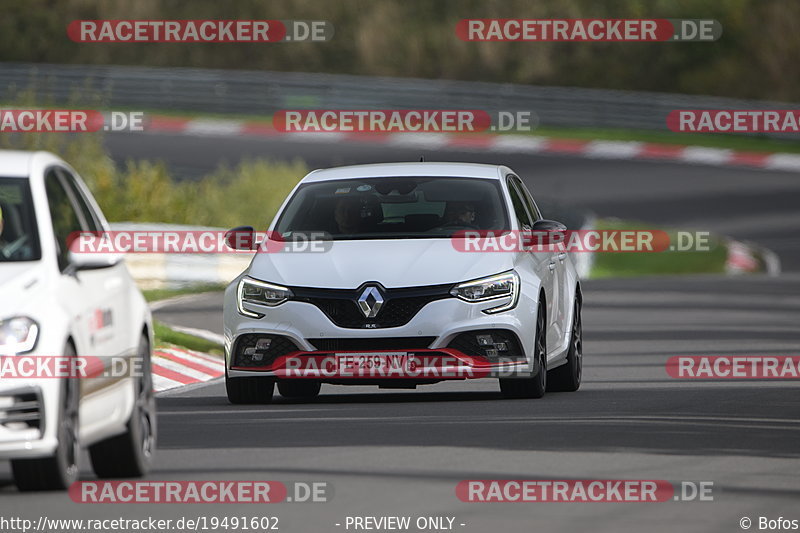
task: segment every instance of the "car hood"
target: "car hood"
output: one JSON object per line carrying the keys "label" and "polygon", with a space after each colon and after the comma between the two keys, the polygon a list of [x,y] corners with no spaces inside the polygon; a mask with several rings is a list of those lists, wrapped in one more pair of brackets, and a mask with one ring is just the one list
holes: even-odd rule
{"label": "car hood", "polygon": [[25,262],[14,262],[12,263],[0,263],[0,320],[13,316],[25,314],[30,305],[34,304],[40,292],[44,290],[42,270],[44,266],[39,263]]}
{"label": "car hood", "polygon": [[249,270],[249,275],[260,280],[292,286],[336,288],[356,288],[367,281],[378,282],[386,288],[444,284],[465,281],[502,272],[513,268],[514,253],[501,252],[481,253],[468,253],[457,251],[449,239],[388,240],[332,241],[329,251],[314,253],[292,253],[286,252],[257,254]]}

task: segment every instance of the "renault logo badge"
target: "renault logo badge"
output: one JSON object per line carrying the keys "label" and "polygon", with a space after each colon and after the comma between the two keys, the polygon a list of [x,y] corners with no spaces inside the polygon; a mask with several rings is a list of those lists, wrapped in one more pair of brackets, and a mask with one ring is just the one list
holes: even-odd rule
{"label": "renault logo badge", "polygon": [[359,307],[366,318],[375,318],[384,304],[384,299],[378,288],[374,286],[369,286],[364,289],[357,301]]}

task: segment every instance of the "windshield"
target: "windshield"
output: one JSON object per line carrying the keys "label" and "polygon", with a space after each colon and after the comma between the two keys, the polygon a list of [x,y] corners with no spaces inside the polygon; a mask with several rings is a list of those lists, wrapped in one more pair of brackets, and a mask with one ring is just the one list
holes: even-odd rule
{"label": "windshield", "polygon": [[8,178],[0,177],[0,262],[24,261],[37,260],[41,258],[38,235],[32,200],[28,180],[23,178]]}
{"label": "windshield", "polygon": [[467,229],[488,230],[504,230],[508,228],[508,220],[499,181],[472,178],[429,177],[367,178],[310,183],[301,186],[287,204],[275,228],[284,237],[291,237],[292,233],[326,232],[334,240],[406,238],[445,238]]}

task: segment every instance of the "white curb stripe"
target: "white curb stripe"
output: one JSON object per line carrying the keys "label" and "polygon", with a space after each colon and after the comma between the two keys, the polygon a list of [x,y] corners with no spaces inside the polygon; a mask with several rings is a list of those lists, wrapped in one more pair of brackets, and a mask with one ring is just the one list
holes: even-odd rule
{"label": "white curb stripe", "polygon": [[240,135],[244,127],[244,123],[240,121],[217,120],[211,119],[196,119],[188,122],[184,128],[184,132],[191,135],[212,135],[235,136]]}
{"label": "white curb stripe", "polygon": [[452,141],[450,135],[441,133],[395,133],[388,136],[387,144],[400,147],[421,148],[433,149],[449,145]]}
{"label": "white curb stripe", "polygon": [[164,368],[183,375],[190,378],[200,381],[206,381],[215,377],[217,377],[212,373],[201,372],[165,358],[160,357],[156,355],[153,360],[153,363],[159,365]]}
{"label": "white curb stripe", "polygon": [[156,392],[158,392],[184,386],[182,383],[175,381],[157,374],[154,371],[152,376],[153,382],[153,387]]}
{"label": "white curb stripe", "polygon": [[775,154],[768,157],[766,163],[766,168],[793,171],[800,171],[800,155],[790,154]]}
{"label": "white curb stripe", "polygon": [[[195,357],[199,358],[215,366],[219,366],[224,369],[224,363],[222,359],[218,357],[201,352],[191,350],[179,349],[163,349],[162,351],[170,353],[177,354],[182,356],[186,354],[190,354]],[[204,330],[193,330],[196,331],[206,331]]]}
{"label": "white curb stripe", "polygon": [[517,152],[534,153],[546,150],[547,139],[542,137],[515,135],[498,135],[491,145],[489,149],[493,151],[510,152]]}
{"label": "white curb stripe", "polygon": [[596,157],[616,159],[625,159],[637,157],[641,152],[642,143],[638,142],[616,141],[591,141],[588,146],[585,153],[592,157]]}
{"label": "white curb stripe", "polygon": [[680,155],[679,159],[686,162],[699,163],[717,165],[722,165],[730,161],[732,154],[732,150],[701,147],[686,147]]}
{"label": "white curb stripe", "polygon": [[[159,350],[159,352],[165,352],[182,361],[186,361],[208,369],[209,372],[214,374],[224,371],[224,366],[220,360],[214,361],[208,359],[199,357],[195,355],[198,352],[181,352],[177,350]],[[157,352],[155,356],[159,356]]]}

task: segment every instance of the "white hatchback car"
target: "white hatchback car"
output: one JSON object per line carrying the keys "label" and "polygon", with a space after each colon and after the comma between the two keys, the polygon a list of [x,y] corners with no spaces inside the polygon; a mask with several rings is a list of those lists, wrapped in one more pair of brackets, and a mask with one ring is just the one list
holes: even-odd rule
{"label": "white hatchback car", "polygon": [[[578,390],[582,371],[581,288],[572,259],[552,235],[564,236],[565,226],[543,218],[528,189],[513,171],[505,166],[453,163],[399,163],[344,167],[312,171],[297,186],[279,210],[267,234],[269,240],[286,243],[279,253],[257,253],[250,265],[226,290],[224,304],[227,395],[232,403],[266,403],[272,400],[275,383],[285,397],[312,397],[319,393],[321,383],[378,385],[383,388],[410,388],[447,379],[499,378],[502,393],[512,398],[539,398],[548,390]],[[521,235],[522,245],[511,251],[464,252],[463,240],[468,234]],[[239,249],[255,248],[253,227],[240,227],[230,231],[228,244]],[[318,234],[324,245],[315,252],[306,247],[288,246]],[[524,236],[544,235],[549,246],[533,248]],[[275,246],[262,244],[261,250],[273,251]]]}
{"label": "white hatchback car", "polygon": [[[10,459],[16,484],[22,490],[65,489],[77,478],[79,446],[88,446],[94,472],[101,477],[141,476],[151,464],[155,445],[155,407],[150,370],[152,327],[150,311],[120,256],[101,254],[75,254],[67,247],[73,232],[100,232],[109,230],[104,216],[74,170],[57,157],[45,152],[0,151],[0,364],[5,376],[0,381],[0,458]],[[135,372],[101,372],[88,380],[39,372],[13,375],[12,368],[22,368],[21,361],[41,356],[87,358],[104,363],[130,361]]]}

